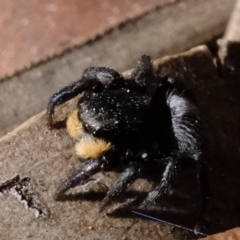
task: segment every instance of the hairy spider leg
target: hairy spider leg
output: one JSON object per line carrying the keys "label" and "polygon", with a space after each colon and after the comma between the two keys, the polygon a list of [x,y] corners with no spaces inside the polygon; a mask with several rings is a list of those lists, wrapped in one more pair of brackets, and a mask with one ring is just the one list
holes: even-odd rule
{"label": "hairy spider leg", "polygon": [[142,55],[138,60],[137,65],[134,71],[133,76],[135,80],[135,82],[140,86],[144,86],[145,88],[149,82],[149,80],[152,76],[153,78],[153,67],[151,57],[147,55]]}
{"label": "hairy spider leg", "polygon": [[52,95],[49,102],[47,110],[48,122],[51,127],[52,123],[52,116],[54,112],[55,107],[64,103],[69,100],[73,98],[84,91],[88,90],[99,91],[103,90],[106,85],[110,82],[116,79],[122,79],[122,77],[119,73],[114,70],[110,68],[104,67],[90,67],[85,70],[81,79],[65,87],[58,92]]}
{"label": "hairy spider leg", "polygon": [[172,182],[175,175],[176,169],[176,162],[172,157],[168,157],[168,162],[162,175],[162,177],[160,183],[151,191],[150,191],[145,199],[141,205],[140,203],[140,207],[144,207],[151,204],[156,204],[158,199],[166,195],[171,183]]}
{"label": "hairy spider leg", "polygon": [[82,185],[86,183],[86,182],[89,178],[90,177],[96,173],[97,173],[106,168],[107,168],[109,161],[103,156],[98,158],[90,160],[87,162],[80,168],[74,172],[60,185],[55,194],[55,198],[57,199],[61,197],[67,190],[74,187],[78,185]]}
{"label": "hairy spider leg", "polygon": [[151,58],[147,55],[142,55],[138,60],[137,65],[133,73],[133,77],[138,86],[145,88],[145,95],[151,97],[155,94],[157,89],[159,85],[159,83],[157,75],[154,70]]}
{"label": "hairy spider leg", "polygon": [[75,148],[76,154],[81,158],[85,160],[87,159],[91,159],[97,157],[98,157],[110,150],[110,149],[114,147],[112,145],[110,142],[106,142],[104,139],[100,138],[96,138],[87,136],[88,137],[83,136],[80,140],[80,141],[76,143]]}
{"label": "hairy spider leg", "polygon": [[107,193],[106,197],[103,199],[99,212],[102,212],[105,208],[108,205],[114,200],[122,194],[133,182],[143,174],[143,165],[139,163],[135,162],[132,162],[130,166],[122,173],[115,184]]}
{"label": "hairy spider leg", "polygon": [[66,122],[68,134],[69,134],[71,138],[75,139],[78,138],[84,134],[83,131],[83,127],[82,123],[79,119],[78,116],[79,110],[77,109],[75,109],[69,116],[67,119],[67,122]]}

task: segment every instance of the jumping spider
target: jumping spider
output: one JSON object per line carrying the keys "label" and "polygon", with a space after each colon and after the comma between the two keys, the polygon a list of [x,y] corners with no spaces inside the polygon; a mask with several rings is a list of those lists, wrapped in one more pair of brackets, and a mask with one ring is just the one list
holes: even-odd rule
{"label": "jumping spider", "polygon": [[150,173],[154,169],[162,169],[159,178],[159,184],[150,192],[141,204],[143,206],[157,202],[158,199],[166,194],[177,173],[177,168],[180,160],[186,158],[199,163],[202,157],[203,136],[202,131],[202,124],[195,107],[185,95],[172,78],[168,77],[161,79],[154,70],[150,56],[144,55],[138,60],[137,66],[130,79],[125,80],[123,76],[113,69],[105,67],[90,67],[85,70],[81,79],[66,87],[53,95],[49,101],[47,113],[49,124],[52,125],[52,118],[55,107],[73,98],[82,92],[83,94],[78,103],[77,108],[67,119],[67,128],[69,135],[77,140],[75,147],[77,156],[88,161],[72,174],[61,184],[56,193],[57,198],[61,196],[69,189],[76,186],[85,184],[92,175],[105,170],[111,170],[114,165],[126,162],[127,166],[113,187],[108,191],[106,197],[102,200],[101,211],[117,198],[138,178]]}

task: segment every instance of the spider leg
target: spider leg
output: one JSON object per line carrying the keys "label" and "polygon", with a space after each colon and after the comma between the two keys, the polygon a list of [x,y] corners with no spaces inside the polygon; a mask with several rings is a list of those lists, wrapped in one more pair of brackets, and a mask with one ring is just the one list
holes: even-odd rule
{"label": "spider leg", "polygon": [[176,165],[176,161],[175,161],[170,157],[169,157],[166,159],[168,162],[162,175],[162,178],[159,184],[153,190],[148,193],[148,195],[140,206],[141,207],[143,207],[150,204],[155,204],[159,198],[163,197],[167,192],[175,175]]}
{"label": "spider leg", "polygon": [[78,95],[79,94],[86,90],[92,89],[93,91],[97,91],[101,90],[108,84],[114,80],[121,79],[123,79],[121,75],[113,69],[105,67],[90,67],[85,70],[81,79],[65,87],[56,93],[52,95],[48,104],[47,112],[48,122],[51,127],[52,123],[52,116],[54,112],[55,107],[62,104]]}
{"label": "spider leg", "polygon": [[133,77],[138,86],[141,87],[145,88],[145,94],[152,97],[155,93],[157,89],[159,84],[158,83],[157,77],[154,70],[151,58],[147,55],[142,55],[138,60],[138,62],[133,74]]}
{"label": "spider leg", "polygon": [[87,162],[79,169],[74,172],[60,185],[55,194],[55,198],[58,199],[69,189],[74,187],[78,185],[82,185],[86,183],[89,178],[90,177],[94,174],[101,171],[103,169],[107,168],[107,167],[109,163],[108,159],[106,159],[103,155],[102,157],[93,159]]}
{"label": "spider leg", "polygon": [[108,205],[114,200],[122,194],[129,186],[131,184],[140,176],[142,175],[143,169],[143,165],[134,162],[122,173],[115,184],[107,193],[106,197],[103,199],[99,212],[102,212],[105,208]]}
{"label": "spider leg", "polygon": [[151,59],[148,55],[142,55],[138,60],[136,68],[133,74],[133,76],[136,82],[139,86],[146,86],[149,80],[149,76],[152,76],[153,71],[153,67]]}

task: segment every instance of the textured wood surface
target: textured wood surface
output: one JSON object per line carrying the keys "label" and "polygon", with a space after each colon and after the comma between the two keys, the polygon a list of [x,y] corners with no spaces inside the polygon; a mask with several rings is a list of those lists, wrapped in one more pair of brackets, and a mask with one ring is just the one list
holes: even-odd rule
{"label": "textured wood surface", "polygon": [[[77,168],[80,164],[75,155],[72,142],[64,129],[49,130],[46,125],[45,113],[43,112],[28,121],[0,140],[0,161],[1,165],[0,172],[1,191],[0,202],[0,239],[24,239],[28,238],[39,239],[158,239],[191,239],[195,237],[188,232],[165,224],[142,219],[130,214],[115,217],[97,213],[103,195],[91,196],[81,194],[74,198],[70,197],[61,202],[57,202],[52,198],[58,184],[72,171]],[[202,46],[176,56],[168,57],[155,61],[155,67],[159,69],[159,74],[163,75],[168,74],[184,82],[193,95],[202,115],[215,139],[215,148],[216,152],[207,162],[209,174],[209,186],[210,194],[208,207],[205,216],[206,226],[205,233],[215,233],[239,226],[240,222],[238,211],[239,201],[239,148],[238,143],[240,142],[239,129],[240,114],[235,115],[239,110],[240,99],[239,94],[239,81],[230,82],[217,77],[217,70],[213,64],[212,57],[207,48]],[[96,179],[108,186],[112,185],[118,174],[112,172],[97,174]],[[138,180],[131,190],[137,195],[149,189],[149,185],[143,180]],[[68,106],[58,108],[55,115],[55,120],[63,120],[66,116],[73,103],[69,103]],[[180,224],[191,228],[192,222],[188,223],[184,221]],[[186,189],[185,196],[192,196],[193,192]],[[89,190],[89,185],[87,189],[75,189],[77,193]],[[161,211],[157,209],[156,215],[161,218]],[[187,204],[182,204],[180,208],[187,208]],[[191,218],[192,213],[183,219]],[[178,219],[174,217],[173,222]],[[181,218],[181,214],[176,215]]]}
{"label": "textured wood surface", "polygon": [[5,134],[32,116],[44,110],[51,94],[66,85],[80,78],[83,71],[86,67],[95,65],[110,66],[121,72],[134,67],[137,60],[142,54],[148,54],[153,58],[159,58],[171,54],[175,54],[190,49],[190,48],[207,42],[223,33],[234,4],[235,0],[189,0],[175,3],[153,11],[135,21],[131,21],[125,24],[121,29],[117,29],[107,34],[102,38],[74,50],[28,71],[7,80],[0,82],[0,113],[1,117],[0,126],[0,136]]}
{"label": "textured wood surface", "polygon": [[218,41],[220,47],[219,50],[219,57],[221,64],[221,71],[223,76],[229,78],[239,78],[240,76],[240,22],[240,0],[237,0],[232,14],[230,19],[225,33],[223,37],[223,38]]}
{"label": "textured wood surface", "polygon": [[59,54],[66,49],[70,49],[77,45],[81,45],[90,39],[95,38],[97,34],[101,35],[106,31],[122,22],[136,17],[158,6],[162,6],[170,0],[151,0],[147,1],[141,0],[120,1],[102,0],[90,0],[86,1],[82,0],[57,0],[34,0],[30,1],[26,0],[9,0],[0,2],[0,54],[1,58],[0,67],[0,79],[13,74],[41,61],[45,60]]}

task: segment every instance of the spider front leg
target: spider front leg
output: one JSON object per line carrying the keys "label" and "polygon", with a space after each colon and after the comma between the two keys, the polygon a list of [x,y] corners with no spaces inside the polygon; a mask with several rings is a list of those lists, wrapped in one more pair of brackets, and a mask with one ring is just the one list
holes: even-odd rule
{"label": "spider front leg", "polygon": [[138,60],[137,65],[134,71],[133,76],[134,79],[138,86],[146,88],[145,89],[145,94],[152,97],[155,93],[158,87],[158,78],[154,70],[154,69],[151,58],[147,55],[142,55]]}
{"label": "spider front leg", "polygon": [[112,82],[124,82],[123,78],[119,73],[114,70],[110,68],[104,67],[90,67],[85,70],[81,79],[75,82],[70,85],[65,87],[58,92],[52,95],[48,104],[47,112],[48,122],[51,127],[53,121],[52,116],[54,112],[55,107],[64,103],[73,98],[84,91],[88,90],[97,91],[101,91],[103,90],[105,86]]}
{"label": "spider front leg", "polygon": [[167,160],[167,164],[162,175],[161,181],[160,182],[153,190],[149,192],[147,197],[146,198],[140,206],[140,207],[144,207],[147,205],[149,205],[156,204],[157,200],[162,197],[166,195],[168,190],[175,175],[176,169],[176,161],[171,157],[169,157],[165,160]]}
{"label": "spider front leg", "polygon": [[123,193],[133,182],[143,174],[143,165],[140,163],[136,162],[132,162],[130,166],[122,173],[115,184],[107,193],[106,197],[103,199],[99,212],[102,212],[105,208],[108,205]]}
{"label": "spider front leg", "polygon": [[88,179],[93,175],[101,171],[102,170],[104,170],[109,166],[111,159],[104,155],[94,159],[92,159],[87,162],[79,169],[74,172],[60,185],[55,194],[55,198],[58,199],[69,189],[74,187],[78,185],[82,185],[85,184]]}

